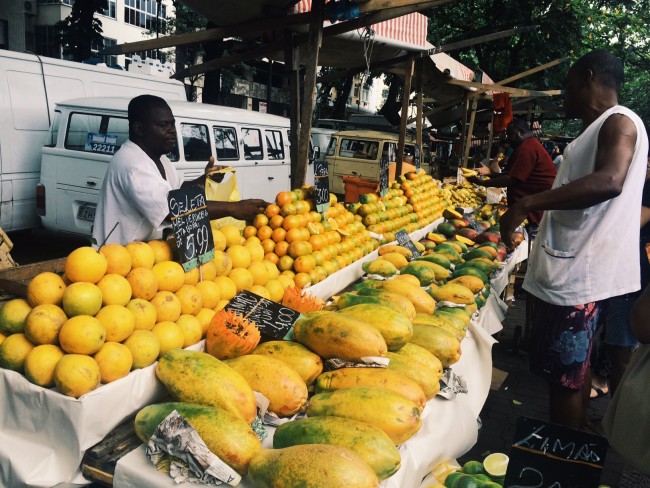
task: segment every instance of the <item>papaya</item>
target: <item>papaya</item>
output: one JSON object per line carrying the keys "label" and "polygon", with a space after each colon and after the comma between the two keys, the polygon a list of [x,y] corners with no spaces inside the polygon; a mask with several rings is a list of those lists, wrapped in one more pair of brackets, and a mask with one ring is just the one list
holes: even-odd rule
{"label": "papaya", "polygon": [[[448,284],[459,284],[467,288],[475,294],[481,291],[484,287],[484,283],[482,279],[474,275],[462,275],[448,281]],[[472,268],[465,268],[468,269],[474,269]]]}
{"label": "papaya", "polygon": [[[409,343],[397,352],[388,352],[386,356],[390,359],[388,370],[393,371],[417,383],[421,388],[425,395],[426,399],[433,398],[438,392],[440,388],[439,380],[442,374],[442,366],[439,360],[428,351],[424,350],[434,359],[428,364],[419,362],[411,357],[407,356],[403,353],[404,348],[410,345],[416,345]],[[434,360],[438,362],[436,367]]]}
{"label": "papaya", "polygon": [[478,307],[475,301],[474,302],[469,304],[464,307],[464,309],[468,314],[472,315],[477,311]]}
{"label": "papaya", "polygon": [[450,246],[444,247],[440,247],[440,245],[433,249],[436,254],[441,254],[446,257],[452,264],[461,263],[462,259],[461,255],[454,249]]}
{"label": "papaya", "polygon": [[456,211],[454,207],[446,207],[443,211],[442,215],[445,219],[450,220],[457,219],[461,219],[463,218],[463,214],[457,211]]}
{"label": "papaya", "polygon": [[263,343],[257,346],[251,354],[263,355],[272,357],[283,361],[296,371],[308,386],[312,384],[318,375],[320,375],[323,369],[323,363],[320,357],[302,345],[296,342],[280,340],[276,340]]}
{"label": "papaya", "polygon": [[261,393],[268,398],[270,403],[268,409],[280,417],[290,416],[298,412],[306,405],[308,393],[306,384],[297,372],[292,369],[287,363],[269,356],[250,354],[223,361],[228,365],[243,376],[254,391]]}
{"label": "papaya", "polygon": [[335,487],[358,488],[376,488],[379,482],[377,476],[370,466],[351,450],[344,447],[325,444],[306,444],[277,449],[262,449],[252,460],[249,467],[249,477],[256,488],[328,488]]}
{"label": "papaya", "polygon": [[[377,295],[374,295],[349,292],[342,293],[336,302],[336,307],[340,310],[360,304],[375,304],[385,306],[405,314],[407,313],[401,306],[384,299]],[[413,307],[409,301],[409,306],[410,304],[412,309]],[[413,308],[413,314],[415,313]]]}
{"label": "papaya", "polygon": [[434,327],[427,325],[414,325],[414,335],[410,341],[425,348],[440,360],[444,369],[460,360],[461,352],[460,342],[455,335],[450,332],[439,327]]}
{"label": "papaya", "polygon": [[474,293],[464,286],[456,283],[452,284],[448,283],[434,290],[432,293],[433,298],[437,301],[441,301],[450,302],[458,304],[469,304],[474,302],[475,298]]}
{"label": "papaya", "polygon": [[163,354],[160,358],[156,367],[156,375],[169,392],[173,399],[178,401],[220,407],[241,417],[249,424],[254,420],[257,414],[256,402],[253,391],[245,379],[236,371],[220,360],[206,353],[181,349],[173,349]]}
{"label": "papaya", "polygon": [[450,250],[455,252],[459,254],[459,255],[462,254],[462,247],[458,243],[454,241],[449,240],[445,242],[440,244],[434,248],[434,251],[439,252],[441,252],[445,250]]}
{"label": "papaya", "polygon": [[434,243],[438,244],[443,242],[447,240],[446,236],[440,233],[437,233],[431,232],[426,235],[426,238]]}
{"label": "papaya", "polygon": [[426,250],[425,246],[422,242],[418,241],[414,241],[413,244],[418,252],[421,253],[422,253]]}
{"label": "papaya", "polygon": [[440,360],[424,348],[413,343],[408,343],[401,349],[395,352],[398,356],[402,356],[410,361],[414,366],[425,369],[438,381],[442,377],[443,369]]}
{"label": "papaya", "polygon": [[463,308],[459,307],[440,307],[436,309],[436,313],[438,312],[443,313],[447,313],[453,315],[462,320],[465,327],[467,327],[471,321],[471,317]]}
{"label": "papaya", "polygon": [[[415,276],[418,279],[420,286],[427,286],[436,280],[435,273],[432,269],[428,267],[422,262],[413,261],[408,265],[400,270],[400,274],[407,274]],[[433,264],[432,262],[427,264]]]}
{"label": "papaya", "polygon": [[463,276],[471,276],[479,278],[483,285],[489,283],[489,279],[487,275],[480,269],[472,266],[466,266],[454,270],[452,274],[452,278],[457,278]]}
{"label": "papaya", "polygon": [[463,333],[459,336],[459,331],[453,323],[449,321],[443,316],[442,317],[435,314],[430,316],[417,317],[414,320],[413,325],[427,325],[441,328],[451,333],[455,336],[460,340],[464,335],[464,329],[462,329]]}
{"label": "papaya", "polygon": [[386,388],[370,386],[357,386],[344,389],[316,394],[310,400],[307,412],[308,417],[317,416],[334,416],[354,419],[376,426],[385,432],[396,445],[403,443],[415,434],[421,427],[420,410],[416,404],[398,393]]}
{"label": "papaya", "polygon": [[487,262],[483,260],[479,259],[473,259],[460,264],[455,267],[454,272],[461,270],[459,269],[464,269],[470,267],[477,269],[484,273],[485,277],[489,276],[493,272],[494,268],[493,262]]}
{"label": "papaya", "polygon": [[415,260],[420,261],[427,261],[432,262],[441,266],[447,269],[451,269],[451,261],[444,255],[435,252],[431,254],[422,255]]}
{"label": "papaya", "polygon": [[[459,252],[463,253],[468,252],[468,244],[460,239],[464,239],[463,236],[457,235],[456,235],[454,239],[447,242],[449,244],[454,245],[457,249],[460,248]],[[459,232],[464,230],[466,230],[461,228]]]}
{"label": "papaya", "polygon": [[408,260],[412,259],[413,254],[408,248],[398,245],[384,245],[379,248],[378,251],[379,256],[382,256],[388,253],[394,253],[392,252],[398,253],[404,256]]}
{"label": "papaya", "polygon": [[396,252],[392,252],[390,253],[385,253],[379,257],[380,262],[382,260],[387,261],[394,265],[397,270],[401,269],[408,264],[409,261],[407,259],[404,255]]}
{"label": "papaya", "polygon": [[415,403],[422,412],[426,403],[426,397],[423,390],[415,381],[403,376],[396,372],[387,368],[343,368],[336,370],[327,372],[320,375],[317,379],[315,385],[315,392],[319,393],[357,386],[377,386],[387,388],[401,394]]}
{"label": "papaya", "polygon": [[492,258],[492,259],[496,259],[498,255],[496,244],[490,242],[491,245],[492,243],[495,247],[486,244],[488,243],[481,244],[477,249],[484,251],[490,254]]}
{"label": "papaya", "polygon": [[454,236],[456,231],[456,228],[451,224],[445,222],[438,225],[436,229],[436,232],[448,238],[450,238]]}
{"label": "papaya", "polygon": [[388,292],[397,294],[408,298],[415,308],[416,312],[427,313],[432,314],[435,309],[435,300],[424,291],[421,287],[412,285],[404,281],[390,280],[385,280],[373,286],[375,287]]}
{"label": "papaya", "polygon": [[445,311],[436,310],[434,313],[434,317],[437,317],[452,325],[456,331],[460,333],[459,340],[463,338],[467,327],[461,318],[455,315]]}
{"label": "papaya", "polygon": [[484,258],[492,260],[492,256],[489,252],[479,248],[477,248],[466,253],[462,256],[465,261],[468,261],[477,258]]}
{"label": "papaya", "polygon": [[365,273],[372,274],[377,274],[381,276],[387,277],[395,275],[397,272],[396,266],[392,263],[386,260],[381,259],[377,259],[377,260],[365,262],[362,265],[362,269]]}
{"label": "papaya", "polygon": [[380,429],[366,423],[351,419],[331,416],[305,418],[285,423],[277,428],[273,437],[273,449],[281,449],[295,445],[316,444],[328,444],[348,448],[354,452],[371,467],[380,480],[389,477],[399,469],[401,462],[401,455],[389,437]]}
{"label": "papaya", "polygon": [[405,315],[390,308],[380,305],[360,304],[340,310],[340,314],[363,322],[375,328],[380,332],[386,343],[388,350],[395,350],[400,348],[409,341],[412,335],[412,326],[411,322]]}
{"label": "papaya", "polygon": [[476,302],[477,308],[480,308],[484,306],[486,301],[486,299],[480,295],[476,297]]}
{"label": "papaya", "polygon": [[338,358],[349,361],[359,362],[363,356],[384,356],[387,351],[386,343],[379,331],[372,326],[339,313],[327,311],[315,311],[307,314],[297,320],[294,326],[294,340],[304,345],[325,359]]}
{"label": "papaya", "polygon": [[144,443],[148,442],[158,426],[169,414],[175,410],[195,429],[210,451],[215,454],[239,474],[245,476],[251,459],[260,452],[262,446],[257,436],[246,422],[238,416],[219,407],[213,407],[181,402],[171,402],[146,406],[136,414],[134,427],[137,437]]}
{"label": "papaya", "polygon": [[[386,306],[402,313],[410,320],[414,317],[416,312],[414,306],[407,297],[378,288],[366,287],[368,288],[362,288],[357,291],[357,295],[364,297],[373,297],[379,299],[379,302],[367,302],[357,299],[358,302],[365,303],[376,303],[380,305]],[[353,303],[355,300],[349,300],[350,303],[346,306],[352,306],[359,303]],[[340,308],[348,308],[346,307],[339,307]]]}
{"label": "papaya", "polygon": [[416,286],[420,286],[420,282],[419,282],[418,278],[413,275],[407,274],[399,274],[394,277],[394,279],[400,280],[404,280],[411,284]]}
{"label": "papaya", "polygon": [[450,270],[436,263],[427,261],[428,260],[414,261],[409,264],[421,265],[430,268],[434,272],[435,280],[437,281],[441,281],[446,279],[450,276],[451,272]]}

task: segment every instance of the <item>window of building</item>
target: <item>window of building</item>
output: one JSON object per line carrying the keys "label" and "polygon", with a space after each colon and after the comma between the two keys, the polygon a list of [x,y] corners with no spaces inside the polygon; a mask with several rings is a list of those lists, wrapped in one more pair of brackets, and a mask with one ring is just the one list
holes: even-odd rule
{"label": "window of building", "polygon": [[71,6],[73,5],[75,0],[38,0],[38,2],[36,3],[43,4],[61,4]]}
{"label": "window of building", "polygon": [[3,19],[0,19],[0,49],[8,49],[8,21]]}
{"label": "window of building", "polygon": [[40,55],[56,58],[61,58],[61,52],[60,47],[56,38],[56,32],[54,26],[51,25],[35,26],[35,52]]}
{"label": "window of building", "polygon": [[263,159],[263,153],[261,133],[259,129],[243,128],[242,131],[242,139],[244,151],[244,158],[247,160],[259,160]]}
{"label": "window of building", "polygon": [[214,127],[213,130],[214,135],[217,160],[237,160],[239,157],[238,152],[237,135],[235,129],[231,127]]}
{"label": "window of building", "polygon": [[[156,0],[125,0],[124,13],[124,21],[129,24],[153,31],[165,32],[166,18],[166,6],[161,3],[160,16],[157,17],[157,9],[158,5]],[[157,25],[157,18],[160,19]]]}
{"label": "window of building", "polygon": [[266,130],[265,133],[267,148],[268,158],[272,160],[277,160],[284,159],[284,149],[283,144],[282,135],[280,131],[270,130]]}
{"label": "window of building", "polygon": [[[100,47],[94,42],[91,47],[91,52],[93,57],[97,58],[101,58],[104,63],[108,66],[118,66],[118,59],[116,55],[99,55]],[[103,38],[102,47],[100,48],[104,49],[108,47],[115,46],[117,43],[117,39]]]}
{"label": "window of building", "polygon": [[108,17],[111,18],[116,19],[116,0],[107,0],[108,4],[108,8],[103,10],[103,15]]}

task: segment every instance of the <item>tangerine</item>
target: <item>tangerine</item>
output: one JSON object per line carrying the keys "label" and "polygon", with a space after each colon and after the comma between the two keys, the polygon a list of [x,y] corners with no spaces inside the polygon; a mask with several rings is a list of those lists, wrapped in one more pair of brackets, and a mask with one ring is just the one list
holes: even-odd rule
{"label": "tangerine", "polygon": [[269,204],[265,210],[265,215],[270,219],[275,216],[277,216],[280,212],[280,206],[279,206],[275,204]]}
{"label": "tangerine", "polygon": [[268,225],[269,221],[269,218],[264,214],[258,214],[254,217],[253,222],[253,226],[257,228],[258,229],[263,226]]}
{"label": "tangerine", "polygon": [[243,237],[246,239],[256,236],[257,232],[257,228],[251,225],[244,227],[243,233]]}
{"label": "tangerine", "polygon": [[276,205],[281,206],[287,203],[291,203],[292,202],[292,198],[290,192],[282,191],[284,192],[279,192],[276,197]]}
{"label": "tangerine", "polygon": [[280,257],[286,255],[289,247],[289,243],[286,241],[278,241],[276,245],[274,251],[275,254]]}
{"label": "tangerine", "polygon": [[297,273],[294,277],[293,279],[296,287],[297,287],[301,289],[311,285],[312,281],[311,280],[311,276],[307,273]]}
{"label": "tangerine", "polygon": [[316,265],[316,261],[312,255],[304,255],[297,258],[294,262],[294,269],[299,273],[308,273],[313,270]]}
{"label": "tangerine", "polygon": [[273,229],[275,229],[281,227],[283,223],[284,218],[280,215],[274,215],[269,221],[269,226]]}
{"label": "tangerine", "polygon": [[270,226],[266,225],[264,225],[257,229],[257,237],[262,241],[267,240],[265,239],[270,239],[273,234],[274,230]]}

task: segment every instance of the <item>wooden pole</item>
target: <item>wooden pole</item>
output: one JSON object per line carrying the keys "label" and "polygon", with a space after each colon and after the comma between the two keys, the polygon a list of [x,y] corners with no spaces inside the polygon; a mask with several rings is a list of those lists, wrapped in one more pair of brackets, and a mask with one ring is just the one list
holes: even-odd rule
{"label": "wooden pole", "polygon": [[400,126],[397,151],[395,176],[396,178],[402,174],[402,165],[404,154],[404,148],[408,116],[409,100],[411,89],[413,72],[414,70],[414,61],[415,57],[411,56],[408,60],[404,72],[404,85],[402,97],[402,102]]}
{"label": "wooden pole", "polygon": [[325,0],[314,0],[312,3],[312,14],[309,32],[309,39],[306,48],[310,55],[305,68],[305,81],[303,93],[300,122],[300,135],[298,143],[297,162],[295,169],[292,165],[292,188],[297,188],[304,185],[309,154],[310,132],[311,132],[314,100],[314,92],[316,84],[316,78],[318,67],[318,56],[322,41],[324,10]]}
{"label": "wooden pole", "polygon": [[[462,122],[460,143],[459,146],[459,157],[462,158],[466,142],[467,128],[467,122],[469,107],[469,98],[468,93],[465,93],[464,98],[464,106]],[[461,167],[463,162],[461,159]]]}
{"label": "wooden pole", "polygon": [[298,56],[298,48],[294,43],[294,34],[285,30],[285,44],[284,49],[285,67],[287,72],[290,96],[290,163],[292,179],[297,167],[298,157],[298,146],[300,126],[300,86]]}
{"label": "wooden pole", "polygon": [[473,131],[476,113],[477,105],[477,100],[472,98],[471,105],[471,109],[469,127],[467,133],[465,149],[462,166],[467,167],[473,134]]}
{"label": "wooden pole", "polygon": [[487,159],[488,165],[489,167],[492,148],[494,133],[493,129],[494,127],[494,112],[492,109],[492,115],[490,123],[488,138],[487,153]]}
{"label": "wooden pole", "polygon": [[416,143],[419,148],[421,165],[424,157],[424,153],[422,149],[423,141],[422,129],[423,129],[423,98],[422,87],[423,83],[422,76],[422,62],[420,59],[416,64],[415,70],[416,76],[416,82],[415,86],[416,94]]}

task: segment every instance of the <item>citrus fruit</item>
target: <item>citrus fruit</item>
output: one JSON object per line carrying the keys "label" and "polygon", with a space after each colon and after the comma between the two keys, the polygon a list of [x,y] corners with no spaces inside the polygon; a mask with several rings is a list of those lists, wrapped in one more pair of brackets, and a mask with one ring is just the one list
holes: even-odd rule
{"label": "citrus fruit", "polygon": [[280,273],[275,263],[265,260],[264,259],[263,263],[267,269],[269,276],[270,279],[274,279],[278,277]]}
{"label": "citrus fruit", "polygon": [[216,265],[213,261],[209,261],[200,265],[199,270],[199,281],[213,281],[217,274],[217,269]]}
{"label": "citrus fruit", "polygon": [[278,279],[271,279],[264,285],[267,290],[269,294],[269,299],[273,301],[278,303],[282,300],[284,293],[285,288],[282,284]]}
{"label": "citrus fruit", "polygon": [[17,298],[4,302],[0,308],[0,332],[1,332],[7,335],[23,332],[26,318],[32,309],[29,303],[24,299]]}
{"label": "citrus fruit", "polygon": [[269,270],[265,264],[261,261],[257,262],[257,261],[252,263],[248,268],[253,277],[253,285],[259,285],[263,286],[267,283],[270,278]]}
{"label": "citrus fruit", "polygon": [[102,305],[125,305],[130,301],[132,294],[131,286],[127,279],[123,276],[118,274],[105,274],[96,285],[100,289],[102,296]]}
{"label": "citrus fruit", "polygon": [[155,260],[155,254],[153,248],[145,242],[139,241],[129,242],[125,247],[131,256],[133,268],[142,267],[150,269],[153,267]]}
{"label": "citrus fruit", "polygon": [[235,283],[237,291],[246,290],[250,289],[253,285],[253,276],[251,272],[244,268],[235,268],[229,273],[228,277]]}
{"label": "citrus fruit", "polygon": [[163,321],[156,324],[152,330],[152,331],[158,338],[160,342],[160,349],[159,356],[173,349],[179,349],[183,347],[184,339],[183,333],[180,327],[175,322],[169,321]]}
{"label": "citrus fruit", "polygon": [[46,344],[58,344],[58,334],[61,327],[68,318],[63,310],[55,304],[42,304],[33,308],[27,316],[25,324],[24,332],[29,341],[37,345]]}
{"label": "citrus fruit", "polygon": [[222,300],[224,299],[220,300],[216,307],[213,309],[216,313],[217,312],[221,310],[224,309],[229,302],[228,300]]}
{"label": "citrus fruit", "polygon": [[454,484],[456,480],[463,476],[469,476],[459,471],[453,471],[445,477],[444,482],[444,486],[447,488],[453,488]]}
{"label": "citrus fruit", "polygon": [[99,251],[102,255],[104,255],[107,261],[107,268],[106,273],[112,273],[126,276],[132,268],[132,262],[131,255],[125,247],[117,243],[111,243],[101,247]]}
{"label": "citrus fruit", "polygon": [[0,333],[0,344],[2,344],[6,338],[7,336],[4,334]]}
{"label": "citrus fruit", "polygon": [[183,285],[175,294],[180,301],[181,307],[181,314],[185,314],[194,315],[200,311],[203,306],[203,300],[200,292],[194,285]]}
{"label": "citrus fruit", "polygon": [[496,477],[505,476],[507,469],[509,458],[506,454],[502,453],[492,453],[485,458],[483,462],[483,467],[488,474],[492,477]]}
{"label": "citrus fruit", "polygon": [[172,248],[169,242],[164,240],[154,240],[146,242],[154,252],[154,264],[165,261],[171,261],[173,258],[173,253]]}
{"label": "citrus fruit", "polygon": [[106,333],[105,329],[98,319],[88,315],[79,315],[70,318],[63,324],[59,332],[59,342],[61,347],[66,353],[91,355],[98,351],[105,342]]}
{"label": "citrus fruit", "polygon": [[472,475],[462,473],[454,482],[452,486],[454,488],[482,488],[482,482],[476,479]]}
{"label": "citrus fruit", "polygon": [[200,281],[195,287],[201,295],[203,303],[203,308],[212,309],[216,306],[220,299],[220,289],[218,285],[213,281]]}
{"label": "citrus fruit", "polygon": [[194,285],[198,283],[200,275],[199,268],[197,267],[198,268],[193,268],[192,270],[185,272],[185,275],[184,284]]}
{"label": "citrus fruit", "polygon": [[123,305],[112,304],[103,307],[94,317],[99,321],[106,331],[105,342],[121,342],[127,338],[133,331],[135,327],[135,317],[131,311]]}
{"label": "citrus fruit", "polygon": [[178,297],[174,293],[166,291],[161,291],[156,293],[154,297],[150,301],[156,309],[156,323],[167,321],[175,322],[181,314],[181,303]]}
{"label": "citrus fruit", "polygon": [[251,258],[252,262],[262,261],[264,257],[265,251],[261,243],[252,242],[245,244],[245,248],[249,251]]}
{"label": "citrus fruit", "polygon": [[98,312],[102,305],[102,294],[100,289],[97,285],[87,282],[75,282],[68,286],[65,291],[63,297],[63,309],[68,317],[73,317],[79,315],[86,315],[93,316]]}
{"label": "citrus fruit", "polygon": [[160,341],[156,335],[151,331],[147,330],[136,330],[122,343],[128,347],[132,355],[133,360],[132,369],[137,369],[146,367],[154,363],[158,357],[160,350]]}
{"label": "citrus fruit", "polygon": [[224,251],[227,246],[227,240],[225,235],[219,230],[213,228],[212,231],[213,238],[215,251]]}
{"label": "citrus fruit", "polygon": [[227,276],[232,268],[232,261],[229,255],[222,251],[215,250],[214,256],[212,261],[216,268],[216,276]]}
{"label": "citrus fruit", "polygon": [[229,247],[226,252],[232,260],[232,264],[233,268],[248,268],[252,261],[251,253],[246,247],[238,244]]}
{"label": "citrus fruit", "polygon": [[106,272],[108,264],[106,257],[93,248],[86,246],[75,249],[67,256],[64,267],[66,278],[72,282],[84,282],[95,283],[99,281]]}
{"label": "citrus fruit", "polygon": [[65,395],[77,398],[93,390],[99,386],[101,379],[99,366],[93,358],[85,355],[77,354],[65,354],[58,362],[54,370],[54,382],[59,391]]}
{"label": "citrus fruit", "polygon": [[[199,322],[201,326],[202,330],[202,337],[204,336],[216,312],[213,307],[211,308],[204,308],[195,316]],[[217,304],[220,302],[218,300]]]}
{"label": "citrus fruit", "polygon": [[295,286],[295,284],[292,277],[285,274],[281,274],[277,277],[277,281],[282,285],[284,289]]}
{"label": "citrus fruit", "polygon": [[25,360],[30,351],[34,348],[34,344],[29,341],[23,333],[18,333],[7,336],[0,346],[0,368],[9,369],[15,371],[22,372],[23,370]]}
{"label": "citrus fruit", "polygon": [[156,276],[152,269],[141,267],[133,268],[129,273],[126,278],[131,286],[132,294],[132,298],[140,298],[146,300],[151,300],[158,290],[158,281]]}
{"label": "citrus fruit", "polygon": [[294,258],[288,255],[285,255],[280,258],[277,264],[278,269],[282,271],[290,270],[293,268]]}
{"label": "citrus fruit", "polygon": [[270,300],[271,299],[269,291],[263,286],[259,285],[254,285],[250,288],[250,292],[262,297]]}
{"label": "citrus fruit", "polygon": [[108,383],[124,377],[128,375],[132,367],[133,361],[133,357],[129,348],[125,345],[118,342],[106,342],[94,356],[93,356],[99,367],[101,380],[102,383]]}
{"label": "citrus fruit", "polygon": [[237,291],[237,287],[233,280],[227,276],[218,276],[214,281],[219,287],[220,294],[221,300],[229,301],[231,299],[236,295]]}
{"label": "citrus fruit", "polygon": [[240,230],[236,227],[232,225],[225,225],[221,227],[220,226],[219,231],[226,237],[227,246],[238,245],[242,243],[244,239],[242,235]]}
{"label": "citrus fruit", "polygon": [[464,473],[473,475],[478,474],[484,473],[483,463],[479,462],[481,461],[470,460],[463,465],[462,470]]}
{"label": "citrus fruit", "polygon": [[139,298],[134,298],[127,304],[126,308],[131,311],[131,312],[134,317],[134,330],[151,330],[156,322],[157,313],[156,309],[149,301]]}
{"label": "citrus fruit", "polygon": [[311,285],[312,281],[311,276],[307,273],[301,272],[303,273],[297,273],[293,278],[295,285],[296,286],[301,289],[310,285]]}
{"label": "citrus fruit", "polygon": [[176,324],[180,329],[184,338],[182,347],[184,348],[195,344],[201,340],[203,333],[203,328],[199,320],[194,315],[182,314],[176,322]]}
{"label": "citrus fruit", "polygon": [[33,306],[44,304],[53,304],[60,305],[66,285],[62,278],[55,273],[49,272],[44,272],[39,274],[30,281],[27,288],[27,301]]}
{"label": "citrus fruit", "polygon": [[35,347],[30,351],[25,359],[24,366],[25,377],[31,382],[42,387],[50,387],[54,385],[53,376],[55,367],[58,362],[65,354],[63,350],[57,346],[52,344],[43,344]]}
{"label": "citrus fruit", "polygon": [[174,261],[165,261],[154,264],[152,270],[156,277],[159,291],[165,291],[176,292],[185,282],[185,272],[182,266],[178,263]]}

